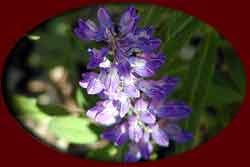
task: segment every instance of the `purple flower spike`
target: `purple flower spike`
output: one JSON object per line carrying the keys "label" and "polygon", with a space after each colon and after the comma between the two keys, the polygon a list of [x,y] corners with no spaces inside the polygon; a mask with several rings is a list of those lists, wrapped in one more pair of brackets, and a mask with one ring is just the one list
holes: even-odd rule
{"label": "purple flower spike", "polygon": [[171,101],[168,99],[171,92],[176,88],[179,81],[178,77],[170,77],[166,76],[159,80],[146,79],[144,78],[153,77],[165,62],[166,56],[162,53],[156,51],[160,46],[161,40],[153,36],[154,30],[152,26],[143,28],[137,28],[139,17],[134,7],[129,7],[122,15],[118,24],[112,22],[111,18],[106,9],[100,8],[97,13],[99,24],[98,28],[94,22],[88,20],[86,21],[80,20],[74,31],[80,39],[85,40],[104,41],[105,46],[97,49],[95,48],[88,50],[89,58],[87,69],[95,69],[95,72],[89,72],[83,73],[79,85],[87,90],[87,93],[91,95],[97,94],[101,99],[96,105],[88,110],[86,115],[96,123],[108,127],[101,135],[102,139],[112,142],[116,147],[128,143],[129,148],[124,156],[124,162],[136,162],[142,159],[148,160],[153,151],[153,147],[154,143],[160,146],[167,147],[170,145],[170,140],[180,143],[187,142],[192,139],[192,135],[181,128],[177,123],[181,120],[187,118],[191,112],[191,108],[182,102]]}

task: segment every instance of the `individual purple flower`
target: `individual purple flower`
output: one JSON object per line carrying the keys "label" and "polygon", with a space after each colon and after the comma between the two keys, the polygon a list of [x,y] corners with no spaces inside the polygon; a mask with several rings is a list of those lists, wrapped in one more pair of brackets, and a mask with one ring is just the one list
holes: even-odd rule
{"label": "individual purple flower", "polygon": [[136,143],[138,143],[143,136],[143,129],[139,124],[139,120],[135,117],[137,116],[131,116],[128,121],[129,123],[129,129],[128,127],[129,136],[130,140]]}
{"label": "individual purple flower", "polygon": [[80,85],[80,86],[87,89],[88,94],[95,94],[99,93],[104,89],[104,85],[98,76],[99,75],[93,72],[88,72],[90,73],[83,73],[82,76],[82,81],[81,79],[79,83]]}
{"label": "individual purple flower", "polygon": [[157,81],[153,80],[141,80],[138,84],[138,88],[146,95],[151,98],[159,99],[163,98],[173,91],[177,85],[178,81],[178,78],[174,77],[163,77],[162,79]]}
{"label": "individual purple flower", "polygon": [[117,109],[116,105],[114,101],[106,100],[107,101],[102,101],[98,103],[95,107],[92,108],[87,111],[87,116],[91,118],[97,122],[103,125],[107,125],[108,126],[113,124],[116,123],[117,119],[119,119],[119,113]]}
{"label": "individual purple flower", "polygon": [[157,145],[168,147],[169,145],[169,138],[167,134],[168,133],[163,132],[165,131],[161,129],[158,124],[157,124],[153,126],[152,129],[152,138],[156,144],[159,144]]}
{"label": "individual purple flower", "polygon": [[141,159],[142,158],[146,160],[148,160],[150,158],[150,154],[151,154],[153,150],[153,146],[149,141],[149,135],[148,133],[144,133],[144,134],[140,141],[137,143],[136,144],[134,143],[129,144],[129,149],[127,153],[125,155],[125,159],[124,157],[125,162],[135,162]]}
{"label": "individual purple flower", "polygon": [[83,21],[85,20],[79,19],[77,27],[74,30],[75,33],[80,39],[85,40],[95,40],[100,39],[100,36],[98,36],[98,32],[99,30],[93,21],[89,20]]}
{"label": "individual purple flower", "polygon": [[148,107],[149,105],[147,101],[142,98],[140,99],[138,99],[135,103],[134,109],[138,114],[139,112],[139,114],[141,121],[142,121],[147,124],[154,124],[156,121],[156,116],[150,111]]}
{"label": "individual purple flower", "polygon": [[137,14],[137,12],[135,8],[133,7],[129,7],[128,9],[121,17],[119,25],[120,29],[119,30],[122,36],[123,35],[127,35],[129,33],[133,33],[135,31],[139,17]]}
{"label": "individual purple flower", "polygon": [[124,144],[129,140],[128,129],[128,123],[126,122],[124,123],[122,123],[111,128],[106,129],[102,134],[101,137],[112,142],[116,145],[120,145]]}
{"label": "individual purple flower", "polygon": [[177,142],[178,143],[184,143],[192,139],[192,134],[183,130],[175,123],[167,123],[163,128],[164,131],[170,138],[171,139]]}
{"label": "individual purple flower", "polygon": [[155,73],[165,61],[165,56],[164,58],[163,54],[147,53],[143,53],[143,54],[136,56],[130,57],[129,60],[130,65],[132,69],[132,72],[134,72],[140,76],[143,77],[150,77],[154,75]]}
{"label": "individual purple flower", "polygon": [[146,52],[149,52],[154,51],[154,50],[159,48],[161,43],[161,40],[157,38],[153,37],[153,33],[154,31],[153,27],[147,27],[145,28],[137,28],[135,32],[135,35],[132,37],[134,48],[137,48]]}
{"label": "individual purple flower", "polygon": [[191,108],[186,105],[185,103],[181,102],[176,102],[170,101],[172,102],[168,102],[163,105],[159,107],[155,114],[160,117],[163,118],[167,118],[169,120],[178,120],[186,118],[191,112]]}
{"label": "individual purple flower", "polygon": [[95,49],[89,49],[88,52],[90,59],[87,66],[88,69],[91,69],[99,67],[106,68],[110,67],[111,63],[110,62],[107,58],[106,56],[107,56],[109,50],[106,48],[102,48],[99,50],[98,50],[94,48]]}
{"label": "individual purple flower", "polygon": [[89,20],[79,20],[78,24],[74,31],[79,38],[88,41],[105,41],[106,45],[99,49],[93,48],[88,50],[89,60],[87,67],[89,69],[95,69],[95,72],[89,72],[83,73],[79,83],[81,87],[86,89],[88,94],[97,95],[102,99],[86,112],[87,116],[97,123],[104,126],[108,126],[106,130],[101,134],[102,139],[109,141],[117,146],[128,144],[129,148],[124,156],[124,162],[133,162],[150,159],[154,144],[164,147],[169,147],[171,139],[177,143],[183,143],[192,139],[192,135],[178,126],[178,122],[188,117],[192,109],[183,102],[170,100],[169,95],[176,89],[179,82],[178,77],[173,77],[165,76],[158,80],[148,79],[149,77],[153,77],[165,62],[166,56],[162,53],[156,51],[160,47],[161,41],[153,36],[154,30],[152,26],[142,28],[138,26],[139,17],[134,7],[129,7],[122,15],[118,24],[113,22],[107,10],[101,7],[97,13],[99,27],[95,23]]}

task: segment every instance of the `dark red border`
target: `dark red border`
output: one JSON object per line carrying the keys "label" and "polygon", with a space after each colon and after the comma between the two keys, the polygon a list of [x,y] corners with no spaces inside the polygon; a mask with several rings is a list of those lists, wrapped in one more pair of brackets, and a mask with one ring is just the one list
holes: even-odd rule
{"label": "dark red border", "polygon": [[[184,11],[199,18],[213,26],[229,40],[237,51],[244,65],[247,81],[246,96],[240,112],[236,116],[228,128],[207,143],[194,150],[187,152],[183,154],[158,161],[145,163],[131,164],[129,165],[97,162],[86,160],[82,160],[56,151],[38,142],[22,129],[14,118],[9,113],[1,95],[0,100],[0,165],[17,166],[68,166],[78,167],[83,166],[103,166],[108,167],[129,166],[133,167],[140,166],[156,167],[161,166],[195,166],[199,167],[212,166],[247,166],[243,164],[249,164],[250,137],[249,128],[249,124],[250,112],[247,110],[250,108],[249,85],[250,68],[249,41],[249,33],[250,27],[247,15],[249,6],[244,0],[233,1],[223,0],[213,2],[213,0],[151,0],[145,1],[139,0],[127,1],[128,2],[151,2]],[[9,52],[19,38],[38,24],[50,17],[60,14],[64,11],[79,7],[88,4],[104,2],[103,0],[94,0],[90,1],[78,0],[41,0],[39,1],[25,0],[20,1],[16,0],[9,0],[1,3],[0,16],[1,23],[0,30],[0,62],[1,72],[0,77],[2,78],[3,67]]]}

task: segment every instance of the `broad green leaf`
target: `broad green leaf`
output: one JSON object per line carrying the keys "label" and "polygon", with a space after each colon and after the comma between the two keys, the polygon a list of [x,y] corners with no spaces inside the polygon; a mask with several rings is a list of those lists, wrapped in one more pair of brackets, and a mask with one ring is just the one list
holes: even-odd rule
{"label": "broad green leaf", "polygon": [[206,99],[206,103],[209,105],[216,105],[214,106],[230,104],[234,102],[241,102],[243,100],[243,96],[241,96],[238,92],[233,90],[232,88],[224,86],[221,86],[217,84],[212,84],[208,86],[208,91]]}
{"label": "broad green leaf", "polygon": [[88,144],[95,143],[98,139],[97,135],[89,128],[89,123],[90,125],[89,120],[71,116],[62,116],[60,117],[54,117],[50,122],[48,128],[49,131],[57,137],[71,143],[78,144]]}
{"label": "broad green leaf", "polygon": [[62,106],[57,104],[46,104],[48,105],[37,104],[40,110],[48,115],[53,116],[57,116],[68,115],[70,114],[68,110]]}
{"label": "broad green leaf", "polygon": [[15,95],[12,99],[13,105],[13,109],[16,111],[14,111],[20,119],[30,119],[38,123],[46,119],[47,118],[49,118],[49,116],[41,111],[37,106],[37,101],[35,98],[18,95]]}
{"label": "broad green leaf", "polygon": [[84,95],[83,94],[82,90],[80,90],[82,89],[78,87],[76,90],[75,96],[77,103],[80,107],[87,107],[89,105]]}

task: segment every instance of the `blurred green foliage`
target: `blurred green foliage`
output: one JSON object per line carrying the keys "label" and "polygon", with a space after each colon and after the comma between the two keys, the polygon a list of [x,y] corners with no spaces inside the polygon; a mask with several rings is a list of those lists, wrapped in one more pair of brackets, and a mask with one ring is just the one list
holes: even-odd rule
{"label": "blurred green foliage", "polygon": [[[29,41],[29,45],[31,45],[21,63],[26,65],[29,71],[40,71],[34,76],[30,76],[24,72],[19,74],[23,68],[10,61],[6,75],[6,96],[10,103],[16,116],[23,122],[28,119],[37,122],[48,118],[47,131],[58,139],[65,141],[69,144],[68,149],[74,144],[84,145],[83,153],[85,157],[92,159],[100,160],[121,161],[123,152],[127,147],[119,148],[106,143],[100,145],[99,135],[102,129],[86,119],[85,110],[94,105],[98,98],[95,96],[87,96],[86,91],[79,88],[78,83],[80,77],[80,73],[86,71],[86,64],[88,60],[86,53],[88,47],[99,47],[98,44],[91,42],[83,42],[76,38],[72,31],[74,25],[79,18],[89,18],[96,21],[96,13],[98,6],[91,6],[91,7],[79,9],[51,19],[40,25],[31,32],[25,39]],[[192,17],[178,11],[158,6],[150,5],[135,4],[141,17],[140,26],[151,25],[155,26],[155,35],[162,39],[162,44],[161,51],[167,55],[167,62],[161,69],[155,78],[159,78],[164,75],[179,76],[182,80],[178,88],[170,98],[184,100],[192,107],[193,111],[189,118],[181,123],[182,127],[190,131],[194,134],[194,140],[186,144],[180,145],[172,144],[174,149],[157,148],[151,159],[156,159],[160,157],[172,155],[189,150],[207,141],[227,126],[235,114],[238,110],[245,93],[245,74],[241,63],[235,52],[228,42],[209,26]],[[40,102],[43,94],[52,96],[53,91],[49,91],[40,93],[32,93],[28,90],[19,92],[18,79],[15,79],[15,74],[23,76],[28,77],[27,83],[34,78],[45,81],[52,89],[50,90],[59,89],[53,93],[60,97],[53,99],[46,104]],[[49,75],[50,71],[59,66],[63,67],[67,73],[67,81],[63,80],[59,84],[51,79]],[[127,5],[117,4],[111,4],[106,6],[115,20],[118,20],[120,15]],[[21,54],[20,49],[12,54],[13,60]],[[67,105],[73,103],[76,109],[71,111]],[[70,86],[70,93],[65,92],[68,83]],[[37,128],[32,126],[31,129],[34,133]],[[11,72],[12,68],[19,72]],[[59,146],[55,141],[52,144]],[[48,137],[45,135],[40,138]],[[26,50],[22,46],[21,49]],[[60,86],[64,83],[64,87]]]}

